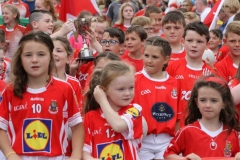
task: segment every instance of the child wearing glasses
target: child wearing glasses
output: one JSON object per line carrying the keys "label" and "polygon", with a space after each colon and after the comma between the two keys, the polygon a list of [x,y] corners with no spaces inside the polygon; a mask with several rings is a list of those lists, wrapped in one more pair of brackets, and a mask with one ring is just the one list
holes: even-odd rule
{"label": "child wearing glasses", "polygon": [[144,45],[145,41],[147,38],[147,34],[143,27],[139,26],[132,26],[128,28],[125,33],[125,43],[129,53],[127,54],[125,54],[121,57],[123,61],[127,61],[131,63],[135,68],[136,72],[141,71],[143,68],[143,55],[142,48]]}
{"label": "child wearing glasses", "polygon": [[121,29],[112,27],[108,27],[110,28],[105,29],[103,33],[102,40],[100,40],[100,43],[102,47],[102,50],[105,51],[112,52],[118,55],[120,55],[120,51],[124,46],[124,40],[125,38],[124,33]]}

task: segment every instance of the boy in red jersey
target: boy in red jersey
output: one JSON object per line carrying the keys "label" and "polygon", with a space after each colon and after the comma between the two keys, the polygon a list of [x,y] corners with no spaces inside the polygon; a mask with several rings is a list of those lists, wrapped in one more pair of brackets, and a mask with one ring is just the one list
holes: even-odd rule
{"label": "boy in red jersey", "polygon": [[[180,91],[181,96],[181,100],[179,103],[179,119],[180,119],[184,116],[180,115],[183,114],[185,110],[186,106],[191,94],[192,88],[196,80],[200,78],[203,75],[207,75],[211,74],[211,67],[206,64],[206,63],[202,61],[202,56],[204,52],[207,47],[207,44],[209,40],[209,32],[207,26],[201,22],[194,22],[187,25],[184,30],[183,39],[183,43],[185,47],[186,53],[186,57],[179,60],[170,62],[168,67],[167,68],[168,73],[173,77],[179,80],[180,84],[181,92]],[[182,122],[181,125],[183,125]]]}
{"label": "boy in red jersey", "polygon": [[228,82],[229,82],[236,73],[237,71],[238,65],[240,61],[240,23],[239,21],[236,21],[232,22],[227,26],[225,36],[225,43],[228,47],[229,50],[229,54],[223,59],[215,65],[216,69],[218,74]]}
{"label": "boy in red jersey", "polygon": [[172,12],[168,12],[164,17],[162,22],[162,26],[164,37],[165,38],[167,39],[170,44],[172,49],[172,53],[170,59],[170,61],[174,61],[185,57],[186,54],[185,51],[184,47],[181,42],[183,33],[184,31],[185,23],[185,19],[182,13],[178,11],[170,11]]}
{"label": "boy in red jersey", "polygon": [[122,56],[121,59],[124,61],[130,62],[135,68],[136,70],[136,72],[141,71],[143,68],[143,59],[142,48],[144,44],[146,39],[147,39],[147,34],[143,27],[139,26],[131,26],[126,30],[125,37],[126,35],[125,41],[127,48],[129,52],[129,53]]}
{"label": "boy in red jersey", "polygon": [[162,32],[162,23],[163,13],[160,8],[159,8],[156,6],[151,6],[147,8],[144,15],[145,16],[155,20],[154,22],[156,22],[153,25],[154,28],[153,33],[156,36],[160,36]]}

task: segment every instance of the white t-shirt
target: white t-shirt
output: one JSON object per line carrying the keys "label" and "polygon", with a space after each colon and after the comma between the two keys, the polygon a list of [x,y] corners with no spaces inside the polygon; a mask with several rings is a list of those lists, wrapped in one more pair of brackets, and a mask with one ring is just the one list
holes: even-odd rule
{"label": "white t-shirt", "polygon": [[207,7],[207,9],[206,7],[200,15],[200,16],[202,23],[211,10],[211,8]]}

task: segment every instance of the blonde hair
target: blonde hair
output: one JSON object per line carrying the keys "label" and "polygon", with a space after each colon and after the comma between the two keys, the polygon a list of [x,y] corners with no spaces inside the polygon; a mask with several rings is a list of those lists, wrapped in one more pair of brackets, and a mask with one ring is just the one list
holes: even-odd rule
{"label": "blonde hair", "polygon": [[239,11],[240,7],[240,4],[238,0],[225,0],[223,6],[225,7],[229,7],[230,13],[235,14]]}
{"label": "blonde hair", "polygon": [[146,25],[152,25],[154,20],[149,18],[150,17],[143,16],[139,16],[134,18],[133,19],[131,23],[131,26],[136,25],[142,26],[142,27]]}
{"label": "blonde hair", "polygon": [[185,19],[188,19],[192,21],[190,22],[199,22],[200,20],[200,18],[196,13],[192,12],[186,12],[184,13],[183,14]]}
{"label": "blonde hair", "polygon": [[17,16],[15,18],[15,22],[18,23],[20,22],[20,15],[19,11],[15,5],[10,4],[6,4],[1,8],[6,8],[10,10],[13,14],[17,14]]}
{"label": "blonde hair", "polygon": [[225,38],[228,38],[228,34],[231,33],[232,33],[236,34],[240,36],[240,21],[234,21],[232,22],[227,26],[225,34]]}
{"label": "blonde hair", "polygon": [[134,8],[132,4],[129,2],[126,3],[123,3],[121,6],[120,11],[119,9],[118,21],[114,23],[118,25],[124,24],[123,23],[124,17],[123,16],[123,12],[124,8],[128,6],[132,8],[134,13]]}

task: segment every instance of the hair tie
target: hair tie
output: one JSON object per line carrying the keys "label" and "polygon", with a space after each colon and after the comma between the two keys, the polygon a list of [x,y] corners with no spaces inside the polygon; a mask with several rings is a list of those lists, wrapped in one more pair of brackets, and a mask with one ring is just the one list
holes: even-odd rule
{"label": "hair tie", "polygon": [[222,80],[216,77],[207,77],[205,80],[208,82],[213,82],[218,83],[225,87],[226,87],[227,84]]}

